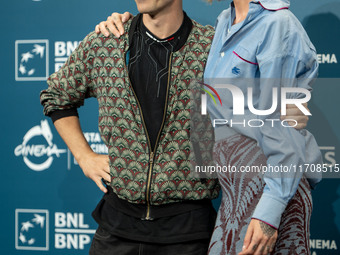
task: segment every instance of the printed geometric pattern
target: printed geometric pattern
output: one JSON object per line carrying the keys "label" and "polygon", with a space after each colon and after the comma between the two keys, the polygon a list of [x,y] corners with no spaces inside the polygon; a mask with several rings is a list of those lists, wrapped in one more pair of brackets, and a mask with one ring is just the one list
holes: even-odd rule
{"label": "printed geometric pattern", "polygon": [[[109,149],[110,165],[112,180],[110,185],[119,197],[134,203],[145,203],[146,185],[149,166],[149,150],[146,136],[137,102],[132,91],[125,62],[125,54],[129,47],[127,33],[118,39],[112,36],[108,38],[93,32],[87,36],[72,54],[64,66],[57,72],[51,75],[48,81],[49,88],[41,92],[41,102],[44,106],[44,113],[47,115],[53,111],[82,106],[86,97],[96,97],[99,104],[99,130],[103,140]],[[181,49],[173,54],[170,83],[168,104],[165,123],[156,152],[153,170],[151,190],[151,204],[163,204],[184,200],[211,199],[217,197],[219,189],[216,179],[208,179],[205,183],[188,175],[191,167],[190,143],[190,108],[189,85],[191,80],[202,80],[204,69],[214,33],[211,27],[204,27],[193,21],[193,27],[186,44]],[[129,31],[130,23],[125,26],[125,31]]]}
{"label": "printed geometric pattern", "polygon": [[[243,243],[246,232],[254,211],[261,197],[265,183],[263,179],[263,175],[258,173],[218,173],[222,192],[222,198],[220,207],[218,213],[214,231],[211,240],[208,255],[237,255],[242,249]],[[274,250],[270,255],[287,255],[310,254],[309,244],[310,228],[310,219],[312,211],[312,201],[310,187],[308,182],[304,176],[300,182],[297,192],[288,204],[282,216],[278,232],[278,238]],[[216,162],[220,165],[231,165],[239,168],[241,166],[258,166],[266,164],[267,160],[262,151],[255,141],[245,136],[238,134],[217,142],[214,151]]]}

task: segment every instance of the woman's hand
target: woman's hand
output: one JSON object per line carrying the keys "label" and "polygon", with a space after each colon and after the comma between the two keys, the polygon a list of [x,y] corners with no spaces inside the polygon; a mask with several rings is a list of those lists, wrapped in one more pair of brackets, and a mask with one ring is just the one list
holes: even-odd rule
{"label": "woman's hand", "polygon": [[97,34],[101,33],[105,35],[107,37],[110,35],[109,31],[115,35],[118,39],[121,35],[123,35],[125,31],[124,30],[123,24],[133,17],[132,13],[126,12],[122,14],[115,12],[116,13],[112,13],[112,15],[108,17],[106,21],[101,22],[95,27],[95,31]]}
{"label": "woman's hand", "polygon": [[271,253],[274,249],[278,234],[277,230],[269,225],[261,221],[256,219],[252,219],[248,227],[247,232],[245,236],[242,252],[239,253],[239,255],[266,255]]}
{"label": "woman's hand", "polygon": [[[292,126],[296,125],[294,128],[298,130],[303,129],[307,126],[309,119],[309,117],[303,114],[303,113],[296,105],[292,104],[287,104],[286,107],[286,115],[281,115],[281,120],[294,120],[297,122],[297,126],[296,123],[292,121],[288,121],[288,124]],[[302,105],[309,111],[307,103],[303,103]]]}

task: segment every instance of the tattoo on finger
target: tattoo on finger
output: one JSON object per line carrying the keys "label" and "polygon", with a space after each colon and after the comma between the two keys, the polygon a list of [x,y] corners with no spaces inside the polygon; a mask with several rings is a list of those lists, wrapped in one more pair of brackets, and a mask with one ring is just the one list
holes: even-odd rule
{"label": "tattoo on finger", "polygon": [[275,243],[271,245],[273,246],[271,247],[273,251],[275,247]]}
{"label": "tattoo on finger", "polygon": [[258,244],[254,244],[256,245],[253,245],[252,250],[255,251],[256,251],[257,247],[258,249]]}
{"label": "tattoo on finger", "polygon": [[262,253],[263,255],[265,248],[265,246],[261,246],[263,247],[261,248],[260,253]]}

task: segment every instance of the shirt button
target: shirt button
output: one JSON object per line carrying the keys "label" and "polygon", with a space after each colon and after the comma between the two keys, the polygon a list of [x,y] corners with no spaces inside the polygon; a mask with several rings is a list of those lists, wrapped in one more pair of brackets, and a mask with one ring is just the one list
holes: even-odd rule
{"label": "shirt button", "polygon": [[223,52],[220,54],[222,58],[224,57],[225,53]]}

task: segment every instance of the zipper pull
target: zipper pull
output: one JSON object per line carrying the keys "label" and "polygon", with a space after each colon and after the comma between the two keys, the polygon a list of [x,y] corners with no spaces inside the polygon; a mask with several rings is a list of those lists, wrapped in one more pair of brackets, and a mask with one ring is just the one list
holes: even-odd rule
{"label": "zipper pull", "polygon": [[153,164],[154,156],[154,152],[151,152],[150,155],[150,164]]}

